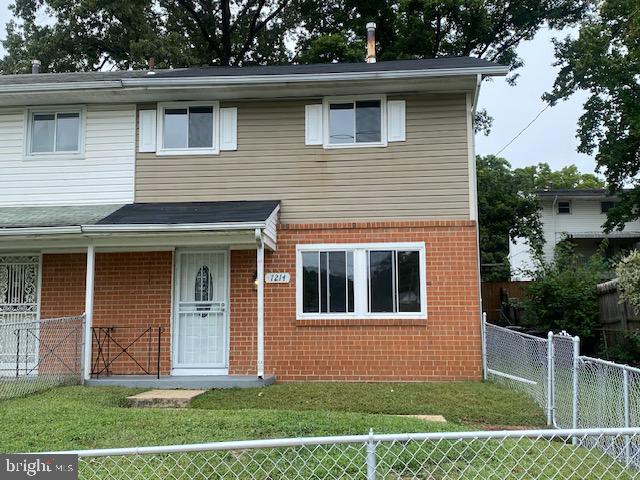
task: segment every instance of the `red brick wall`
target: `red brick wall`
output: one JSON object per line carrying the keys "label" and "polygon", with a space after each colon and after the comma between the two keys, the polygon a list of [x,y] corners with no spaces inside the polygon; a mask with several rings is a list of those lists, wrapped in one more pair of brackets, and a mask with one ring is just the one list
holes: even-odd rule
{"label": "red brick wall", "polygon": [[[282,225],[278,233],[278,251],[266,253],[266,272],[291,272],[290,284],[269,284],[265,286],[265,372],[276,374],[279,381],[323,380],[372,381],[410,381],[480,379],[481,367],[476,234],[475,222],[466,221],[414,221],[302,225]],[[297,321],[295,299],[295,246],[302,243],[354,243],[424,241],[426,245],[427,277],[427,317],[423,320],[363,320]],[[170,338],[172,258],[171,252],[97,253],[94,325],[131,325],[141,331],[148,325],[164,326],[161,361],[163,374],[170,371]],[[230,374],[256,374],[256,294],[254,282],[256,267],[256,251],[233,251],[230,256]],[[81,314],[84,309],[85,254],[44,254],[41,312],[43,317]],[[131,364],[123,361],[115,371],[123,373]]]}
{"label": "red brick wall", "polygon": [[[161,341],[161,373],[169,373],[170,366],[172,252],[129,252],[125,253],[96,253],[94,308],[94,327],[116,325],[129,328],[116,329],[112,335],[124,348],[149,326],[163,326]],[[41,309],[41,318],[81,314],[84,310],[85,290],[86,256],[82,254],[45,254],[43,258]],[[157,329],[151,336],[147,334],[130,349],[133,357],[147,369],[149,359],[146,352],[151,349],[150,368],[155,372],[157,360]],[[127,355],[122,355],[111,367],[114,373],[143,373]]]}
{"label": "red brick wall", "polygon": [[[475,223],[466,221],[418,221],[303,225],[283,225],[278,232],[278,251],[266,253],[265,272],[291,272],[290,284],[265,285],[265,372],[277,374],[278,380],[414,381],[479,379],[481,374],[480,313],[478,294],[476,230]],[[297,321],[295,301],[295,244],[311,243],[406,242],[423,240],[426,244],[427,278],[427,318],[423,320],[365,320]],[[256,295],[253,284],[255,268],[255,251],[249,252],[232,252],[231,260],[232,278],[231,323],[231,373],[255,373],[255,307]]]}

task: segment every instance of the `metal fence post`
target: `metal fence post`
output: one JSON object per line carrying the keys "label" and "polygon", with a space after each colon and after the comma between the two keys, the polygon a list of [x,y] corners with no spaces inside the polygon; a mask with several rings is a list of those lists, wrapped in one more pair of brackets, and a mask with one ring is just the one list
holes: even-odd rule
{"label": "metal fence post", "polygon": [[553,425],[554,419],[554,384],[553,380],[554,370],[553,339],[553,332],[549,330],[547,337],[547,423],[549,426]]}
{"label": "metal fence post", "polygon": [[487,338],[486,334],[487,324],[486,326],[487,321],[487,317],[486,312],[482,312],[481,335],[481,340],[482,344],[481,346],[482,362],[483,378],[485,381],[488,379],[487,364]]}
{"label": "metal fence post", "polygon": [[376,445],[373,437],[374,433],[372,427],[369,432],[369,438],[366,447],[367,476],[367,480],[375,480],[377,471],[376,450]]}
{"label": "metal fence post", "polygon": [[[574,336],[573,339],[573,373],[572,404],[572,429],[578,429],[578,404],[579,390],[578,392],[579,384],[579,363],[580,341],[579,336]],[[577,445],[577,438],[574,436],[572,440],[573,445]]]}
{"label": "metal fence post", "polygon": [[[630,425],[630,416],[629,393],[629,371],[625,368],[623,371],[623,394],[624,416],[624,427],[629,429]],[[630,463],[631,457],[631,451],[630,438],[627,436],[625,439],[625,457],[627,465]]]}

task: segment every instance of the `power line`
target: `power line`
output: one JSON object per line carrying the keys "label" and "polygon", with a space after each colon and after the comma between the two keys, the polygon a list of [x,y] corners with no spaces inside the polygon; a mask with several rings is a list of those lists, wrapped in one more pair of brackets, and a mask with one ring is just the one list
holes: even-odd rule
{"label": "power line", "polygon": [[548,103],[543,109],[539,111],[535,117],[521,130],[503,147],[494,155],[498,156],[507,148],[518,138],[541,116],[543,112],[547,110],[550,106]]}

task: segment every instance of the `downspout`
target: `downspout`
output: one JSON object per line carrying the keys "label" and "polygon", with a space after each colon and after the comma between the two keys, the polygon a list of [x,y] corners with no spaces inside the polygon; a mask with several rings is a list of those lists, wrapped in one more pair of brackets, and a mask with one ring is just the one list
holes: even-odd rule
{"label": "downspout", "polygon": [[[482,79],[482,74],[476,75],[476,85],[472,103],[469,111],[470,119],[469,125],[470,131],[468,138],[470,143],[470,182],[473,186],[471,195],[473,195],[475,212],[470,212],[470,218],[475,215],[476,225],[477,270],[477,284],[478,292],[481,345],[481,357],[483,360],[483,365],[486,357],[485,331],[482,296],[481,263],[480,252],[479,223],[479,215],[477,195],[477,181],[475,151],[475,134],[474,130],[475,118]],[[485,376],[486,372],[483,371],[481,375]]]}
{"label": "downspout", "polygon": [[[557,243],[557,221],[556,208],[558,197],[558,195],[555,195],[554,198],[552,205],[552,210],[553,228],[554,226],[553,233],[553,246],[555,252],[555,246]],[[549,260],[545,258],[545,261]]]}
{"label": "downspout", "polygon": [[262,230],[256,227],[255,232],[255,236],[257,244],[257,270],[256,274],[257,296],[257,377],[260,379],[264,378],[264,242],[262,236]]}

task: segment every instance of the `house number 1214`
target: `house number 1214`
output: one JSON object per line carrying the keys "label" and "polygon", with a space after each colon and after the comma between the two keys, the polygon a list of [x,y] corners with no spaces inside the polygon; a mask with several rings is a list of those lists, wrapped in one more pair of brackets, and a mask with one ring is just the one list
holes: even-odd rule
{"label": "house number 1214", "polygon": [[290,274],[288,273],[267,273],[265,276],[265,282],[268,283],[289,283],[290,279]]}

